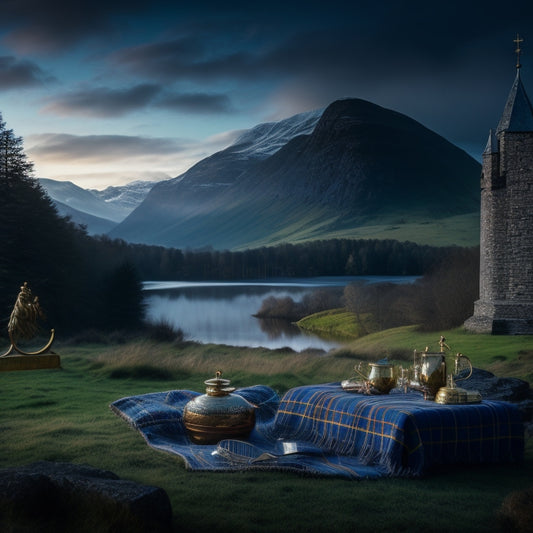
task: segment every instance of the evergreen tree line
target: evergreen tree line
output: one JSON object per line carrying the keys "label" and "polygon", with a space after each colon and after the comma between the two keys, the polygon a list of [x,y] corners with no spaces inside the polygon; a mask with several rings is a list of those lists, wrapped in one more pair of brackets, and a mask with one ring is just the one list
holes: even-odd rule
{"label": "evergreen tree line", "polygon": [[0,336],[7,336],[7,324],[21,286],[26,281],[33,294],[39,297],[40,303],[48,318],[44,326],[50,326],[62,331],[74,331],[79,328],[98,328],[107,329],[138,326],[141,322],[143,314],[141,283],[134,265],[121,262],[119,257],[102,259],[101,255],[108,252],[87,236],[85,231],[67,219],[59,216],[53,203],[36,180],[32,176],[33,165],[27,159],[23,150],[23,140],[8,129],[0,114],[0,242],[2,246],[0,258]]}
{"label": "evergreen tree line", "polygon": [[50,327],[69,332],[90,329],[106,330],[139,328],[144,316],[142,280],[234,280],[291,277],[359,275],[419,275],[430,270],[455,248],[439,248],[395,241],[334,239],[298,244],[286,244],[236,252],[209,250],[194,251],[133,244],[103,236],[90,238],[85,229],[58,215],[53,203],[32,175],[32,165],[24,155],[22,139],[7,128],[0,114],[0,241],[3,245],[0,260],[0,335],[6,331],[8,320],[21,285],[26,281],[47,314]]}
{"label": "evergreen tree line", "polygon": [[139,275],[144,280],[184,280],[191,281],[214,280],[244,280],[292,277],[376,275],[385,276],[417,276],[427,272],[456,249],[462,249],[455,247],[436,247],[392,240],[341,239],[319,240],[296,244],[284,244],[241,251],[197,250],[183,250],[156,246],[132,244],[119,239],[112,240],[105,236],[92,238],[92,245],[105,251],[101,260],[105,262],[108,258],[113,264],[117,259],[135,265]]}

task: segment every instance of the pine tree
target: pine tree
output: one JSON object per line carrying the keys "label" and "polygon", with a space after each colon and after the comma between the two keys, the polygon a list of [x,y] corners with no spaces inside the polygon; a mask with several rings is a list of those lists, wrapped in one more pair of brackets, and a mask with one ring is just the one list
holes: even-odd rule
{"label": "pine tree", "polygon": [[12,129],[7,129],[0,112],[0,179],[3,186],[16,180],[30,181],[33,171],[33,164],[27,159],[23,149],[23,141],[21,137],[16,137]]}
{"label": "pine tree", "polygon": [[142,319],[144,315],[144,306],[142,292],[142,283],[138,276],[136,267],[131,263],[125,262],[113,270],[105,279],[103,285],[104,304],[103,309],[104,311],[101,316],[103,320],[101,328],[111,330],[131,330],[140,327]]}
{"label": "pine tree", "polygon": [[33,166],[24,153],[22,138],[15,136],[12,130],[8,129],[0,114],[0,241],[2,245],[2,253],[0,257],[0,319],[2,323],[6,320],[21,285],[26,281],[45,305],[47,298],[50,302],[58,293],[64,281],[65,270],[69,267],[70,259],[61,264],[56,258],[72,250],[72,241],[68,237],[69,233],[67,222],[60,218],[52,202],[32,174]]}
{"label": "pine tree", "polygon": [[[138,327],[143,317],[142,288],[132,267],[117,268],[123,254],[118,243],[113,246],[107,245],[89,237],[84,230],[59,215],[51,199],[33,176],[33,164],[27,159],[23,149],[23,140],[7,128],[0,113],[0,241],[3,250],[0,256],[0,336],[7,331],[7,322],[21,285],[26,281],[39,300],[49,320],[49,325],[59,330],[77,330],[100,326],[111,327]],[[110,285],[102,283],[102,279],[110,269],[117,269]],[[116,311],[110,320],[106,320],[112,310]]]}

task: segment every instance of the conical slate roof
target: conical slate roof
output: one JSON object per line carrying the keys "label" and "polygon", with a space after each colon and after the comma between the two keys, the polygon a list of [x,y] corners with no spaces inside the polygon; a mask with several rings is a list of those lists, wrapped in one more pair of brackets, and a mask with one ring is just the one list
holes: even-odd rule
{"label": "conical slate roof", "polygon": [[499,151],[498,148],[498,140],[495,131],[491,128],[489,133],[489,137],[484,151],[483,153],[486,154],[496,153]]}
{"label": "conical slate roof", "polygon": [[520,69],[517,69],[517,74],[506,103],[503,114],[499,122],[496,132],[498,134],[504,131],[519,132],[526,132],[533,131],[533,108],[524,89],[520,76]]}

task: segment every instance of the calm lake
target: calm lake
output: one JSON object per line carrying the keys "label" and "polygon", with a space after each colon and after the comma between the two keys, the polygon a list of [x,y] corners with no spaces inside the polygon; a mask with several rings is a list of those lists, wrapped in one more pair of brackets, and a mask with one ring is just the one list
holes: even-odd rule
{"label": "calm lake", "polygon": [[210,343],[240,346],[276,348],[289,347],[296,351],[301,351],[307,348],[321,349],[327,351],[341,344],[305,333],[296,326],[287,321],[258,319],[253,316],[259,310],[264,299],[271,296],[278,297],[290,296],[294,301],[300,301],[304,295],[318,289],[337,289],[355,281],[411,283],[416,277],[397,277],[367,276],[365,277],[330,277],[242,282],[184,282],[176,281],[154,282],[147,281],[143,284],[147,303],[147,317],[150,322],[158,322],[163,320],[182,330],[186,339],[203,343]]}

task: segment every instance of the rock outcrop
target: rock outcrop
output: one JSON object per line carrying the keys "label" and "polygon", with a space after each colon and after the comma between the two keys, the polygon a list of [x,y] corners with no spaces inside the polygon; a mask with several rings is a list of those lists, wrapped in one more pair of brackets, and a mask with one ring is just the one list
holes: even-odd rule
{"label": "rock outcrop", "polygon": [[466,380],[457,382],[457,386],[469,390],[476,390],[480,392],[483,399],[505,401],[513,403],[520,409],[528,434],[533,436],[533,391],[527,381],[518,378],[508,377],[499,377],[488,371],[476,368],[474,368],[471,377]]}
{"label": "rock outcrop", "polygon": [[471,376],[467,380],[459,381],[457,385],[468,390],[479,390],[483,399],[506,401],[517,403],[526,400],[530,397],[531,390],[528,382],[519,378],[507,377],[499,377],[488,371],[477,368],[474,368]]}
{"label": "rock outcrop", "polygon": [[20,467],[12,467],[0,470],[0,531],[7,532],[90,532],[164,533],[172,531],[172,511],[169,497],[163,489],[120,479],[112,472],[96,469],[89,466],[54,462],[39,462]]}

